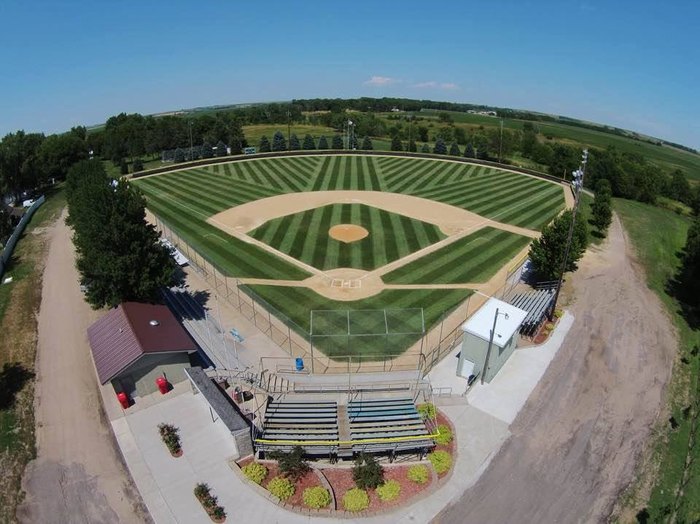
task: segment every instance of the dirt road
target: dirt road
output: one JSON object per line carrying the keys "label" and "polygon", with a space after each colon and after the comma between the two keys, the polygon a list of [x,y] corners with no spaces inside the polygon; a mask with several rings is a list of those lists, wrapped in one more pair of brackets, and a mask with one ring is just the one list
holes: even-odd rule
{"label": "dirt road", "polygon": [[83,300],[78,285],[78,275],[74,265],[74,253],[69,230],[64,222],[65,215],[59,219],[50,232],[50,246],[44,274],[42,299],[38,322],[39,335],[36,368],[37,377],[35,403],[37,458],[28,465],[23,481],[26,498],[18,513],[19,521],[35,523],[64,522],[138,523],[150,520],[115,448],[111,431],[102,411],[99,393],[86,335],[87,326],[103,313],[92,311]]}
{"label": "dirt road", "polygon": [[527,522],[555,523],[604,521],[611,511],[617,495],[633,478],[635,463],[661,408],[665,386],[669,379],[676,343],[674,331],[659,301],[646,286],[641,273],[632,263],[630,247],[616,216],[607,242],[587,253],[572,281],[575,301],[571,306],[576,322],[542,380],[511,428],[512,436],[477,484],[456,503],[442,511],[435,521],[441,523],[494,523]]}

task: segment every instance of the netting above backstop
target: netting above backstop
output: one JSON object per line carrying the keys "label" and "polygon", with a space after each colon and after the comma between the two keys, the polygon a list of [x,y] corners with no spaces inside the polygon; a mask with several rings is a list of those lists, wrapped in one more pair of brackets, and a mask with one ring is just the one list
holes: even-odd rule
{"label": "netting above backstop", "polygon": [[309,335],[312,345],[319,348],[328,356],[352,355],[360,358],[377,359],[390,355],[400,355],[408,347],[422,338],[425,332],[425,322],[423,308],[406,308],[402,309],[341,310],[312,310],[310,314],[310,330]]}

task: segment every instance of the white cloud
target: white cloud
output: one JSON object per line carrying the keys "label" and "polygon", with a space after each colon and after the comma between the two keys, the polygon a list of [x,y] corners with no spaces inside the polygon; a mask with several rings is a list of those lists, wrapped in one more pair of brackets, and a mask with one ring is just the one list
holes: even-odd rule
{"label": "white cloud", "polygon": [[441,83],[436,81],[427,81],[413,84],[412,87],[422,89],[431,89],[454,90],[459,89],[459,87],[456,83],[448,82]]}
{"label": "white cloud", "polygon": [[372,76],[370,79],[364,82],[364,85],[379,86],[379,87],[388,85],[399,82],[399,80],[390,77],[378,76]]}

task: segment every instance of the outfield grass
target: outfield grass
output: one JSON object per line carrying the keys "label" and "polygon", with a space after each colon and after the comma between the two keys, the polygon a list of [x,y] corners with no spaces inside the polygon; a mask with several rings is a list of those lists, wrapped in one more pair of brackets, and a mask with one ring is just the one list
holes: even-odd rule
{"label": "outfield grass", "polygon": [[[469,290],[422,289],[418,290],[386,290],[372,297],[354,301],[334,301],[326,298],[307,288],[257,285],[241,288],[247,292],[252,291],[259,302],[266,303],[271,311],[283,312],[279,318],[286,316],[297,326],[296,331],[306,338],[310,330],[310,318],[312,310],[358,310],[423,308],[426,331],[438,322],[444,313],[451,311],[473,293]],[[343,336],[315,338],[314,345],[330,358],[351,355],[370,359],[403,353],[411,345],[420,338],[420,335],[392,335],[388,341],[386,336],[369,335],[352,337]],[[366,325],[366,333],[376,333],[375,325]],[[348,333],[339,328],[339,334]],[[362,329],[356,328],[354,332]]]}
{"label": "outfield grass", "polygon": [[382,277],[385,282],[391,284],[442,284],[487,282],[503,265],[504,261],[512,258],[530,242],[530,238],[490,227],[485,227],[459,240],[396,269]]}
{"label": "outfield grass", "polygon": [[[333,204],[271,220],[249,233],[253,237],[280,251],[317,268],[324,270],[343,267],[370,270],[380,267],[399,259],[445,238],[437,226],[380,209],[360,204]],[[345,243],[331,238],[328,232],[331,227],[339,224],[351,224],[364,227],[370,233],[366,238],[350,243]]]}
{"label": "outfield grass", "polygon": [[[691,349],[700,345],[700,329],[692,329],[680,313],[678,303],[667,291],[667,283],[679,266],[678,254],[684,246],[689,225],[688,219],[668,210],[636,202],[614,198],[614,208],[621,218],[644,268],[648,285],[661,299],[679,332],[680,352],[686,362],[682,361],[675,366],[669,392],[669,403],[673,417],[679,426],[673,431],[666,421],[661,421],[660,433],[656,443],[656,457],[659,462],[658,472],[647,508],[649,515],[648,522],[661,522],[667,520],[671,512],[678,511],[675,522],[697,522],[700,517],[700,447],[689,448],[689,440],[692,428],[698,432],[698,382],[700,375],[700,361],[697,355],[692,355]],[[687,483],[683,489],[683,496],[677,500],[675,496],[687,465]],[[694,401],[696,406],[687,413],[683,410]]]}

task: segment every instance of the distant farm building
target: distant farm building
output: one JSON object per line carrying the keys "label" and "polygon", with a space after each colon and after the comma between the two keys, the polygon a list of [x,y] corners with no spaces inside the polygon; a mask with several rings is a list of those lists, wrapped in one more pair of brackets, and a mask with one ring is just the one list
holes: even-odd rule
{"label": "distant farm building", "polygon": [[190,354],[196,353],[198,348],[180,323],[166,306],[129,302],[124,302],[88,328],[88,337],[100,384],[111,382],[117,393],[124,392],[131,398],[148,395],[157,391],[156,379],[163,377],[172,384],[188,379],[183,370],[190,367]]}

